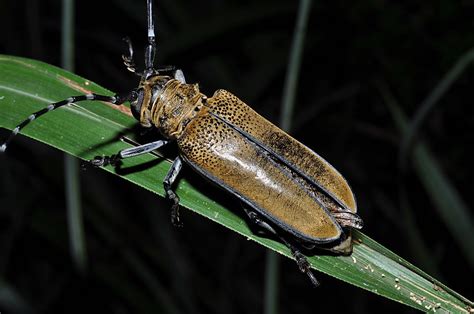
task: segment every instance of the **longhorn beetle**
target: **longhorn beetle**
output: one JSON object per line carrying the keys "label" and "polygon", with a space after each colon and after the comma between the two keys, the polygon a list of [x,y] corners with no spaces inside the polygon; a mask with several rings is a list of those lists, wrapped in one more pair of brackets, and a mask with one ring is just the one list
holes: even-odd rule
{"label": "longhorn beetle", "polygon": [[123,61],[128,70],[142,77],[138,87],[127,93],[110,96],[91,94],[69,97],[34,113],[14,128],[8,139],[0,147],[0,151],[5,151],[9,142],[27,124],[46,113],[66,105],[85,100],[104,101],[117,105],[130,102],[131,112],[144,128],[157,128],[164,138],[159,140],[123,150],[112,156],[98,156],[89,162],[98,167],[110,165],[115,166],[120,160],[151,152],[173,141],[177,143],[179,152],[163,182],[167,198],[172,202],[171,217],[173,223],[179,225],[179,198],[172,188],[184,162],[204,177],[215,183],[235,196],[240,200],[251,223],[258,229],[281,240],[291,251],[301,272],[306,273],[314,285],[318,283],[305,256],[301,253],[301,249],[322,248],[338,254],[348,254],[352,253],[351,228],[361,229],[362,221],[357,214],[356,202],[349,185],[339,172],[321,157],[261,116],[228,91],[218,89],[210,99],[200,92],[197,84],[187,84],[183,72],[173,67],[153,68],[156,49],[152,0],[147,0],[147,14],[148,44],[145,51],[145,69],[139,73],[136,69],[131,41],[127,39],[128,55],[122,55]]}

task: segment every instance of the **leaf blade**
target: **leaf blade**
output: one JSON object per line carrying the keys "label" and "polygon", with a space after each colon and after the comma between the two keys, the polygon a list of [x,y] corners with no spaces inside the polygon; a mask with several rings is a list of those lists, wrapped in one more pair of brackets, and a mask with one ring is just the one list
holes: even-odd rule
{"label": "leaf blade", "polygon": [[[368,237],[359,232],[355,232],[354,253],[350,256],[312,256],[307,258],[313,267],[325,273],[364,289],[423,311],[452,312],[468,312],[468,308],[473,306],[472,302],[454,292]],[[82,103],[52,112],[26,127],[22,133],[33,138],[83,159],[90,159],[97,155],[110,155],[130,145],[118,140],[118,136],[132,127],[135,123],[128,110],[102,103],[80,102]],[[52,102],[57,101],[78,93],[93,92],[110,95],[111,92],[91,82],[52,66],[36,61],[0,55],[0,126],[12,129],[28,115]],[[200,192],[186,180],[180,180],[177,190],[182,205],[285,256],[291,255],[288,249],[282,244],[253,234],[243,219]],[[147,170],[121,176],[131,182],[162,196],[164,193],[161,182],[170,166],[169,162],[165,158]],[[157,159],[151,155],[146,155],[127,160],[127,166],[133,166]],[[104,169],[113,173],[111,168]]]}

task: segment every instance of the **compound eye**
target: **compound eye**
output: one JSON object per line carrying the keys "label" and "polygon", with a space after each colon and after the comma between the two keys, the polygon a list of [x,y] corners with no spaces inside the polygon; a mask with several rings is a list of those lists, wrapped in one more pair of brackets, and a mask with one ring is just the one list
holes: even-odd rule
{"label": "compound eye", "polygon": [[143,89],[140,89],[135,92],[136,94],[135,100],[131,102],[131,106],[130,106],[133,117],[137,120],[140,121],[141,114],[141,110],[143,103],[144,93]]}

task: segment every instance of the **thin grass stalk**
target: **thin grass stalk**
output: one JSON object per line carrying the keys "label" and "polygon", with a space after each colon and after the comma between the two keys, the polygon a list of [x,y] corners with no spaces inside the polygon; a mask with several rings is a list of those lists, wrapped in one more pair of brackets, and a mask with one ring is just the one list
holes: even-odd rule
{"label": "thin grass stalk", "polygon": [[[84,230],[81,205],[80,190],[79,165],[78,159],[68,154],[64,154],[65,190],[69,236],[71,256],[77,270],[82,273],[86,272],[87,259],[84,236]],[[74,71],[74,0],[63,0],[62,5],[62,22],[61,45],[61,53],[62,67],[69,71]]]}
{"label": "thin grass stalk", "polygon": [[284,86],[283,100],[282,103],[280,121],[280,127],[285,131],[290,132],[294,108],[295,99],[299,76],[302,59],[302,55],[306,30],[309,14],[311,7],[312,0],[300,0],[299,10],[290,53],[287,73]]}
{"label": "thin grass stalk", "polygon": [[265,275],[265,314],[274,314],[278,313],[278,306],[279,270],[280,258],[278,254],[271,250],[266,250]]}
{"label": "thin grass stalk", "polygon": [[0,280],[0,303],[4,311],[8,311],[8,313],[18,313],[31,314],[35,312],[31,306],[18,291],[17,289],[1,279]]}
{"label": "thin grass stalk", "polygon": [[404,170],[406,166],[408,157],[413,148],[413,145],[418,132],[427,117],[444,94],[449,90],[452,85],[464,72],[474,59],[474,48],[471,48],[468,52],[464,53],[457,61],[453,67],[449,70],[438,84],[420,105],[418,110],[409,124],[406,131],[403,136],[401,146],[400,145],[399,161],[400,167]]}
{"label": "thin grass stalk", "polygon": [[[283,99],[282,103],[280,121],[280,127],[285,131],[290,132],[292,119],[293,115],[296,92],[302,59],[302,55],[307,24],[312,1],[310,0],[300,0],[296,25],[294,30],[287,71],[284,87]],[[279,263],[279,257],[275,252],[268,250],[266,254],[265,293],[265,314],[272,314],[278,313],[278,291]]]}
{"label": "thin grass stalk", "polygon": [[[424,269],[432,275],[439,276],[439,271],[436,260],[433,257],[421,233],[413,213],[413,209],[410,205],[407,188],[404,183],[405,178],[400,174],[397,179],[399,205],[398,209],[393,208],[393,213],[398,212],[400,217],[391,219],[400,229],[405,235],[408,241],[408,245],[413,255],[420,264],[424,266]],[[389,109],[395,122],[402,123],[395,119],[401,114],[397,114],[397,112],[401,112],[400,105],[391,92],[385,82],[377,82],[377,87],[386,105]],[[392,220],[395,219],[399,219],[398,223]]]}
{"label": "thin grass stalk", "polygon": [[[466,234],[470,234],[474,227],[473,222],[472,215],[468,207],[462,199],[459,193],[448,178],[443,172],[435,158],[430,152],[425,143],[418,141],[413,144],[412,164],[416,174],[434,205],[434,208],[458,245],[471,267],[474,267],[474,252],[472,243],[466,240]],[[399,105],[395,102],[393,97],[383,96],[390,100],[387,103],[399,132],[404,136],[409,129],[408,121],[401,111]],[[381,89],[385,95],[389,95],[386,87],[382,86]]]}
{"label": "thin grass stalk", "polygon": [[414,166],[414,168],[428,192],[430,197],[435,205],[439,215],[467,258],[470,265],[474,268],[474,253],[471,243],[465,240],[465,234],[469,234],[473,227],[472,221],[472,216],[468,207],[450,181],[442,172],[441,168],[426,149],[420,145],[417,145],[416,138],[423,123],[429,114],[441,98],[472,63],[474,59],[474,48],[472,48],[462,55],[421,104],[419,109],[415,114],[413,119],[405,126],[402,135],[403,136],[399,153],[399,167],[404,173],[410,156]]}

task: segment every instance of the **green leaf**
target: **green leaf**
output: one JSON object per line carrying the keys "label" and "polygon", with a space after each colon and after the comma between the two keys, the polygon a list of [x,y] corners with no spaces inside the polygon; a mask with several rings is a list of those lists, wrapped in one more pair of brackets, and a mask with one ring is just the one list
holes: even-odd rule
{"label": "green leaf", "polygon": [[[468,313],[474,304],[437,281],[360,232],[354,232],[354,253],[350,256],[312,256],[307,259],[315,269],[372,292],[423,311]],[[97,155],[109,155],[129,146],[117,138],[136,123],[125,106],[116,106],[101,102],[81,102],[51,112],[31,123],[21,133],[85,160],[90,159]],[[53,102],[75,95],[92,92],[110,95],[113,93],[91,82],[53,66],[36,61],[20,58],[0,55],[0,126],[11,130],[33,112],[42,108]],[[251,232],[243,219],[202,194],[185,180],[180,180],[177,190],[182,205],[285,256],[290,256],[290,252],[283,244],[257,236]],[[122,177],[131,182],[162,196],[164,191],[161,182],[170,166],[169,161],[163,159],[155,166],[146,170],[128,174]],[[152,154],[125,160],[126,166],[132,166],[156,159]],[[114,173],[112,168],[108,167],[104,170]]]}

